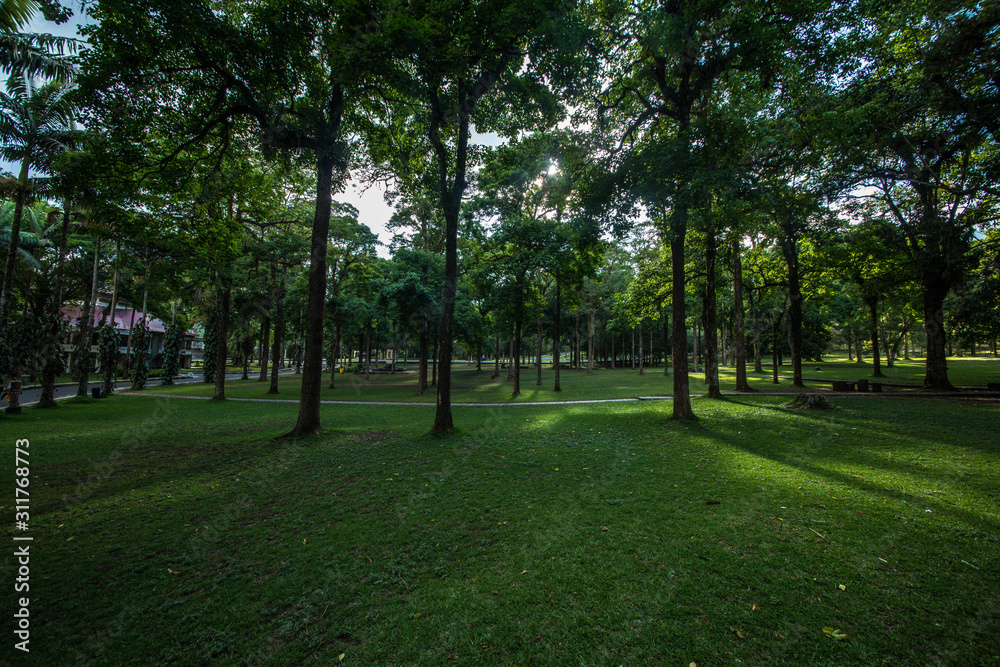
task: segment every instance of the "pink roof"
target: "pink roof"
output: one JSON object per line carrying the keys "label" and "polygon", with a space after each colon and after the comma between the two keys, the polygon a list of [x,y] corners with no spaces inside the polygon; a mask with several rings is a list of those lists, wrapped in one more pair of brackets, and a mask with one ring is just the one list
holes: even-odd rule
{"label": "pink roof", "polygon": [[[116,330],[127,331],[131,327],[134,312],[134,322],[138,323],[142,320],[143,312],[136,309],[118,307],[115,314],[114,323]],[[77,327],[81,312],[81,307],[63,307],[62,312],[70,327]],[[166,325],[157,318],[149,317],[146,321],[151,333],[164,333]],[[98,306],[93,316],[93,327],[98,326],[107,307]],[[110,313],[108,319],[109,323],[111,319]]]}

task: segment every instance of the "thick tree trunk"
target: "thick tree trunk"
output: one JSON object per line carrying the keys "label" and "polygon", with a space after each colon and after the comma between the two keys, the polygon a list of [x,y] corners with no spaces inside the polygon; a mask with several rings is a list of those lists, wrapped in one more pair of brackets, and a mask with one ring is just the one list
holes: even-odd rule
{"label": "thick tree trunk", "polygon": [[[736,391],[745,392],[751,392],[756,391],[749,385],[746,370],[746,357],[745,332],[742,265],[739,238],[733,240],[733,253],[734,275],[733,283],[734,299],[734,362],[736,369]],[[759,340],[759,324],[755,336],[755,346]],[[759,356],[755,361],[759,365]]]}
{"label": "thick tree trunk", "polygon": [[801,291],[798,250],[796,240],[789,236],[781,243],[783,253],[788,269],[790,346],[793,371],[793,386],[797,388],[804,388],[802,377],[801,357],[802,335],[802,304],[803,296]]}
{"label": "thick tree trunk", "polygon": [[708,231],[706,235],[706,288],[704,294],[705,344],[705,367],[707,390],[707,396],[713,398],[722,398],[719,382],[719,355],[716,284],[717,241],[714,232]]}
{"label": "thick tree trunk", "polygon": [[445,264],[438,343],[441,366],[438,386],[435,419],[431,430],[431,434],[447,434],[453,432],[454,428],[451,401],[451,373],[452,369],[454,313],[457,290],[457,238],[461,201],[466,186],[465,175],[469,130],[469,118],[463,114],[459,120],[457,145],[454,152],[455,164],[455,177],[453,187],[447,188],[446,175],[448,170],[447,155],[439,136],[437,126],[433,124],[430,131],[431,141],[436,145],[439,162],[441,199],[445,223]]}
{"label": "thick tree trunk", "polygon": [[864,300],[869,309],[869,332],[872,345],[872,357],[873,371],[872,375],[875,377],[884,377],[881,368],[881,363],[879,347],[878,320],[878,314],[877,309],[878,301],[878,297],[865,297]]}
{"label": "thick tree trunk", "polygon": [[946,282],[933,276],[925,276],[923,280],[924,294],[924,314],[926,338],[926,353],[924,387],[928,389],[943,391],[955,391],[954,387],[948,378],[947,369],[946,336],[944,326],[943,304],[950,287]]}
{"label": "thick tree trunk", "polygon": [[272,349],[272,362],[270,384],[267,394],[278,394],[279,365],[283,356],[281,352],[282,348],[285,327],[283,305],[285,294],[285,284],[287,273],[287,267],[282,267],[281,281],[278,289],[275,307],[274,338]]}
{"label": "thick tree trunk", "polygon": [[[317,198],[310,245],[310,262],[308,270],[308,292],[304,362],[297,423],[287,435],[296,436],[315,434],[321,430],[320,409],[321,405],[324,320],[327,280],[327,251],[332,202],[333,173],[336,162],[333,142],[320,154],[317,161]],[[332,113],[333,136],[338,136],[342,100],[338,93]]]}
{"label": "thick tree trunk", "polygon": [[672,353],[674,369],[673,382],[673,418],[681,420],[690,419],[694,417],[690,401],[688,371],[685,295],[686,278],[685,271],[685,242],[688,213],[688,207],[682,203],[675,207],[671,215],[671,234],[672,312],[673,325],[672,340]]}
{"label": "thick tree trunk", "polygon": [[228,325],[232,288],[232,278],[224,278],[219,309],[217,354],[216,369],[216,380],[214,390],[213,400],[218,401],[225,400],[225,384],[226,366],[228,355],[227,345],[228,335]]}

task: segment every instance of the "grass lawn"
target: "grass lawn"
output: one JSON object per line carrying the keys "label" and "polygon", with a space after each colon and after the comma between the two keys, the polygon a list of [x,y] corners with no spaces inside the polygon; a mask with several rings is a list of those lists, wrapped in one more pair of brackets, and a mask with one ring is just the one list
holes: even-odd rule
{"label": "grass lawn", "polygon": [[[338,664],[343,664],[828,665],[1000,664],[1000,467],[998,401],[834,397],[835,411],[794,412],[783,407],[788,398],[755,395],[719,401],[695,398],[696,423],[673,423],[668,401],[559,406],[455,408],[461,433],[445,440],[427,437],[433,409],[426,406],[324,406],[324,435],[295,441],[275,439],[295,421],[295,404],[191,401],[160,396],[83,399],[0,419],[5,439],[31,438],[31,664]],[[10,629],[16,564],[9,547],[3,559]],[[8,490],[13,487],[13,461],[3,472]],[[15,533],[9,505],[8,546]]]}
{"label": "grass lawn", "polygon": [[[638,396],[667,396],[671,394],[673,378],[664,376],[662,367],[647,368],[641,377],[636,369],[596,369],[592,376],[584,370],[562,370],[561,375],[562,392],[554,392],[554,371],[543,367],[543,385],[536,385],[537,369],[525,367],[521,371],[521,396],[511,400],[513,382],[507,378],[507,370],[502,370],[499,379],[492,379],[493,365],[484,365],[482,371],[476,371],[474,365],[460,363],[453,366],[453,401],[457,403],[488,403],[566,401],[596,399],[631,398]],[[358,373],[337,373],[333,390],[323,386],[322,399],[332,401],[377,401],[434,402],[434,387],[423,396],[416,396],[417,373],[372,374],[368,380]],[[989,382],[1000,382],[1000,359],[989,357],[949,358],[949,372],[955,384],[984,386]],[[838,357],[829,357],[827,361],[803,364],[804,378],[854,380],[871,377],[871,364],[857,364]],[[884,382],[911,383],[918,389],[922,382],[924,370],[922,360],[899,361],[893,369],[883,368]],[[751,385],[762,392],[792,392],[790,365],[779,368],[780,384],[773,384],[769,367],[762,373],[753,373],[751,365],[748,375]],[[254,377],[247,381],[227,381],[226,396],[232,398],[264,398],[270,382],[261,383]],[[153,387],[148,391],[177,395],[213,396],[214,384],[197,383],[170,387]],[[279,375],[279,399],[298,400],[301,375]],[[723,391],[735,390],[735,368],[723,365],[720,369],[720,381]],[[706,393],[703,371],[689,375],[692,394]],[[831,390],[830,383],[806,382],[807,387],[819,390]],[[416,370],[416,364],[408,364],[406,368]]]}

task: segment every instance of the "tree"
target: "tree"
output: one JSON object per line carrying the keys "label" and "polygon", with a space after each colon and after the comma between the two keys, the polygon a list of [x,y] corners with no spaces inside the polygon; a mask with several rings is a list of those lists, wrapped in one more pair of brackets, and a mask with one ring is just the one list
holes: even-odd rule
{"label": "tree", "polygon": [[99,113],[94,121],[131,138],[153,129],[178,150],[167,153],[159,166],[171,162],[183,147],[201,144],[211,137],[216,145],[207,166],[232,147],[232,137],[241,124],[256,131],[257,144],[266,151],[306,151],[315,168],[316,197],[310,244],[308,304],[306,314],[305,357],[298,417],[290,437],[320,431],[320,400],[327,276],[327,250],[333,191],[340,187],[347,163],[346,123],[351,122],[353,110],[370,101],[369,88],[373,78],[386,70],[385,50],[379,44],[385,27],[394,23],[394,15],[381,3],[328,2],[317,0],[228,4],[166,0],[104,0],[92,10],[101,23],[90,29],[92,49],[88,51],[85,84]]}
{"label": "tree", "polygon": [[73,107],[69,97],[70,88],[56,81],[38,86],[29,76],[13,77],[7,82],[7,92],[0,92],[0,155],[12,162],[20,163],[20,171],[15,184],[15,207],[11,224],[2,284],[0,288],[0,336],[6,328],[13,278],[17,256],[23,210],[31,189],[29,178],[32,167],[46,167],[55,155],[67,149],[74,134],[72,127]]}
{"label": "tree", "polygon": [[906,248],[922,285],[926,352],[924,387],[948,391],[954,388],[948,378],[944,303],[952,288],[961,282],[969,263],[974,230],[981,229],[996,219],[998,202],[995,184],[1000,146],[996,117],[1000,99],[991,80],[996,71],[979,58],[998,52],[1000,41],[995,28],[1000,12],[994,3],[970,4],[942,0],[920,5],[893,6],[874,17],[875,32],[868,44],[868,67],[860,72],[843,96],[852,132],[863,137],[864,151],[844,151],[857,170],[858,181],[876,189],[884,214],[899,226],[906,238]]}
{"label": "tree", "polygon": [[451,408],[451,367],[454,337],[454,315],[458,273],[458,231],[463,196],[466,190],[470,153],[469,140],[473,126],[480,131],[499,130],[506,136],[514,136],[519,130],[552,124],[559,110],[545,83],[555,86],[568,84],[571,76],[582,72],[558,71],[565,63],[549,55],[564,53],[558,38],[571,43],[571,30],[555,31],[556,25],[568,25],[573,19],[572,6],[550,0],[531,2],[519,0],[496,5],[476,1],[459,9],[447,3],[419,1],[410,5],[409,23],[400,38],[407,44],[403,51],[413,54],[413,79],[408,85],[413,98],[430,109],[423,126],[434,153],[437,170],[436,197],[445,222],[445,268],[439,331],[439,351],[441,368],[433,433],[444,434],[454,430]]}
{"label": "tree", "polygon": [[673,414],[676,419],[692,418],[688,381],[685,299],[685,247],[692,209],[705,207],[707,184],[713,180],[712,161],[704,159],[714,140],[705,123],[709,102],[722,94],[728,82],[741,73],[756,76],[760,87],[770,88],[789,53],[804,52],[808,40],[815,40],[814,23],[819,5],[780,1],[776,2],[671,2],[639,7],[621,5],[606,26],[606,52],[616,54],[609,66],[610,83],[598,111],[603,127],[613,123],[620,129],[614,136],[614,160],[622,181],[653,211],[663,211],[661,236],[671,249],[674,386]]}

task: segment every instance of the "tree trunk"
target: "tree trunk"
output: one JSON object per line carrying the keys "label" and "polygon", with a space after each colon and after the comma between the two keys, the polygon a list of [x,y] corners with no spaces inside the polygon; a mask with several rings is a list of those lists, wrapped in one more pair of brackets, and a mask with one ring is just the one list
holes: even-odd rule
{"label": "tree trunk", "polygon": [[561,285],[557,276],[556,281],[556,295],[554,325],[553,350],[553,366],[555,374],[554,387],[554,391],[561,391],[560,380],[560,353],[561,331]]}
{"label": "tree trunk", "polygon": [[669,317],[668,312],[665,306],[662,307],[663,321],[664,349],[663,348],[664,362],[664,369],[663,373],[665,377],[669,375],[669,366],[667,352],[668,354],[668,344],[670,339],[669,334]]}
{"label": "tree trunk", "polygon": [[683,420],[695,418],[690,401],[687,354],[686,309],[685,304],[685,242],[688,214],[687,205],[682,202],[674,207],[671,216],[671,237],[672,309],[673,328],[672,343],[672,353],[674,369],[673,384],[673,418]]}
{"label": "tree trunk", "polygon": [[282,356],[281,352],[283,343],[285,324],[284,319],[283,304],[285,293],[285,284],[287,273],[287,267],[283,266],[280,284],[278,288],[277,297],[275,307],[274,338],[272,349],[272,362],[270,384],[267,394],[278,394],[279,365]]}
{"label": "tree trunk", "polygon": [[708,231],[706,235],[706,285],[703,304],[704,308],[705,332],[705,369],[707,389],[707,396],[713,398],[722,398],[719,382],[719,363],[718,320],[716,288],[716,272],[717,242],[714,232]]}
{"label": "tree trunk", "polygon": [[872,345],[872,357],[873,371],[872,375],[875,377],[884,377],[881,368],[879,346],[878,321],[878,314],[877,309],[878,301],[878,297],[865,297],[864,300],[869,309],[869,316],[870,338]]}
{"label": "tree trunk", "polygon": [[54,288],[50,313],[49,329],[45,332],[47,340],[43,356],[44,360],[40,397],[36,407],[43,408],[58,407],[54,398],[55,380],[58,372],[62,341],[59,323],[61,316],[63,277],[70,216],[69,205],[68,201],[64,203]]}
{"label": "tree trunk", "polygon": [[580,370],[582,366],[581,351],[580,322],[580,317],[578,309],[575,316],[574,334],[575,338],[575,352],[574,369]]}
{"label": "tree trunk", "polygon": [[778,357],[779,325],[779,321],[777,319],[772,325],[772,384],[779,384],[778,373],[779,361]]}
{"label": "tree trunk", "polygon": [[615,370],[615,339],[618,337],[613,335],[612,336],[608,336],[611,340],[611,370]]}
{"label": "tree trunk", "polygon": [[496,333],[495,348],[495,362],[494,373],[491,379],[495,379],[499,378],[500,374],[500,349],[501,341],[500,339],[499,326]]}
{"label": "tree trunk", "polygon": [[762,362],[762,337],[759,307],[758,301],[752,290],[751,293],[751,308],[753,324],[754,366],[755,373],[763,373]]}
{"label": "tree trunk", "polygon": [[[639,342],[638,353],[639,375],[644,375],[644,362],[643,339],[642,319],[640,317],[638,329],[638,338]],[[634,329],[632,333],[635,333]]]}
{"label": "tree trunk", "polygon": [[[742,266],[739,238],[734,238],[732,243],[733,247],[733,254],[734,276],[733,280],[734,302],[733,334],[734,360],[736,371],[736,391],[743,392],[751,392],[755,391],[748,383],[746,368],[746,356]],[[758,331],[755,341],[760,336]]]}
{"label": "tree trunk", "polygon": [[594,348],[594,335],[595,331],[594,320],[594,313],[592,310],[588,312],[588,360],[587,371],[588,375],[592,375],[594,366],[593,362],[595,353]]}
{"label": "tree trunk", "polygon": [[364,343],[365,357],[364,376],[367,381],[370,377],[372,349],[371,344],[372,324],[370,320],[368,320],[365,325],[364,332]]}
{"label": "tree trunk", "polygon": [[542,342],[543,329],[542,324],[542,318],[540,315],[537,319],[536,345],[537,373],[536,386],[542,386],[542,351],[543,353]]}
{"label": "tree trunk", "polygon": [[520,395],[520,366],[521,368],[520,358],[522,323],[520,316],[515,318],[514,339],[512,343],[514,350],[512,357],[513,369],[513,389],[511,397],[514,398]]}
{"label": "tree trunk", "polygon": [[30,160],[26,157],[22,162],[21,170],[17,182],[17,189],[15,197],[15,208],[10,231],[2,285],[0,289],[0,336],[7,336],[10,303],[12,294],[14,276],[19,244],[19,237],[27,191]]}
{"label": "tree trunk", "polygon": [[[317,162],[317,193],[315,215],[312,227],[310,247],[311,252],[308,273],[308,296],[306,318],[306,335],[301,389],[297,422],[287,435],[292,437],[319,433],[321,429],[320,409],[321,403],[324,322],[327,279],[327,251],[332,204],[333,173],[336,162],[332,143],[326,150],[320,152]],[[342,110],[342,97],[338,91],[335,99],[332,113],[331,126],[333,136],[339,136],[340,114]]]}
{"label": "tree trunk", "polygon": [[631,365],[632,369],[636,369],[636,348],[635,333],[635,329],[633,326],[631,329]]}
{"label": "tree trunk", "polygon": [[419,348],[418,371],[418,386],[417,395],[425,395],[428,384],[428,367],[429,345],[429,324],[427,310],[422,308],[420,318],[420,335]]}
{"label": "tree trunk", "polygon": [[803,296],[801,292],[798,250],[796,240],[788,235],[781,245],[788,269],[790,343],[793,372],[793,386],[797,388],[804,388],[801,364],[802,326],[802,304]]}
{"label": "tree trunk", "polygon": [[76,396],[87,396],[90,370],[93,366],[91,359],[91,340],[93,328],[93,313],[97,306],[98,269],[101,241],[97,237],[95,248],[90,300],[86,303],[78,325],[81,338],[80,350],[84,358],[77,360],[77,365],[80,370]]}
{"label": "tree trunk", "polygon": [[213,400],[218,401],[225,400],[225,386],[226,364],[228,356],[228,325],[232,286],[232,278],[226,276],[223,280],[219,317],[218,323],[216,377]]}
{"label": "tree trunk", "polygon": [[438,383],[438,375],[439,377],[438,369],[439,357],[438,342],[436,339],[433,344],[432,365],[432,369],[431,386],[436,386]]}
{"label": "tree trunk", "polygon": [[335,389],[335,379],[337,372],[337,364],[339,360],[341,340],[341,325],[338,319],[335,318],[333,347],[332,352],[332,360],[330,370],[330,378],[329,389]]}
{"label": "tree trunk", "polygon": [[943,304],[951,285],[933,276],[925,276],[923,280],[924,294],[924,314],[926,338],[926,352],[924,388],[941,391],[955,391],[954,387],[948,378],[947,369],[946,336],[944,327]]}
{"label": "tree trunk", "polygon": [[700,349],[700,335],[699,318],[695,316],[695,320],[693,328],[693,353],[692,357],[693,363],[693,371],[697,373],[700,369],[699,365]]}
{"label": "tree trunk", "polygon": [[271,331],[271,322],[270,315],[265,315],[263,319],[260,336],[261,343],[259,355],[261,368],[257,382],[263,382],[267,380],[268,372],[269,350],[269,346]]}

